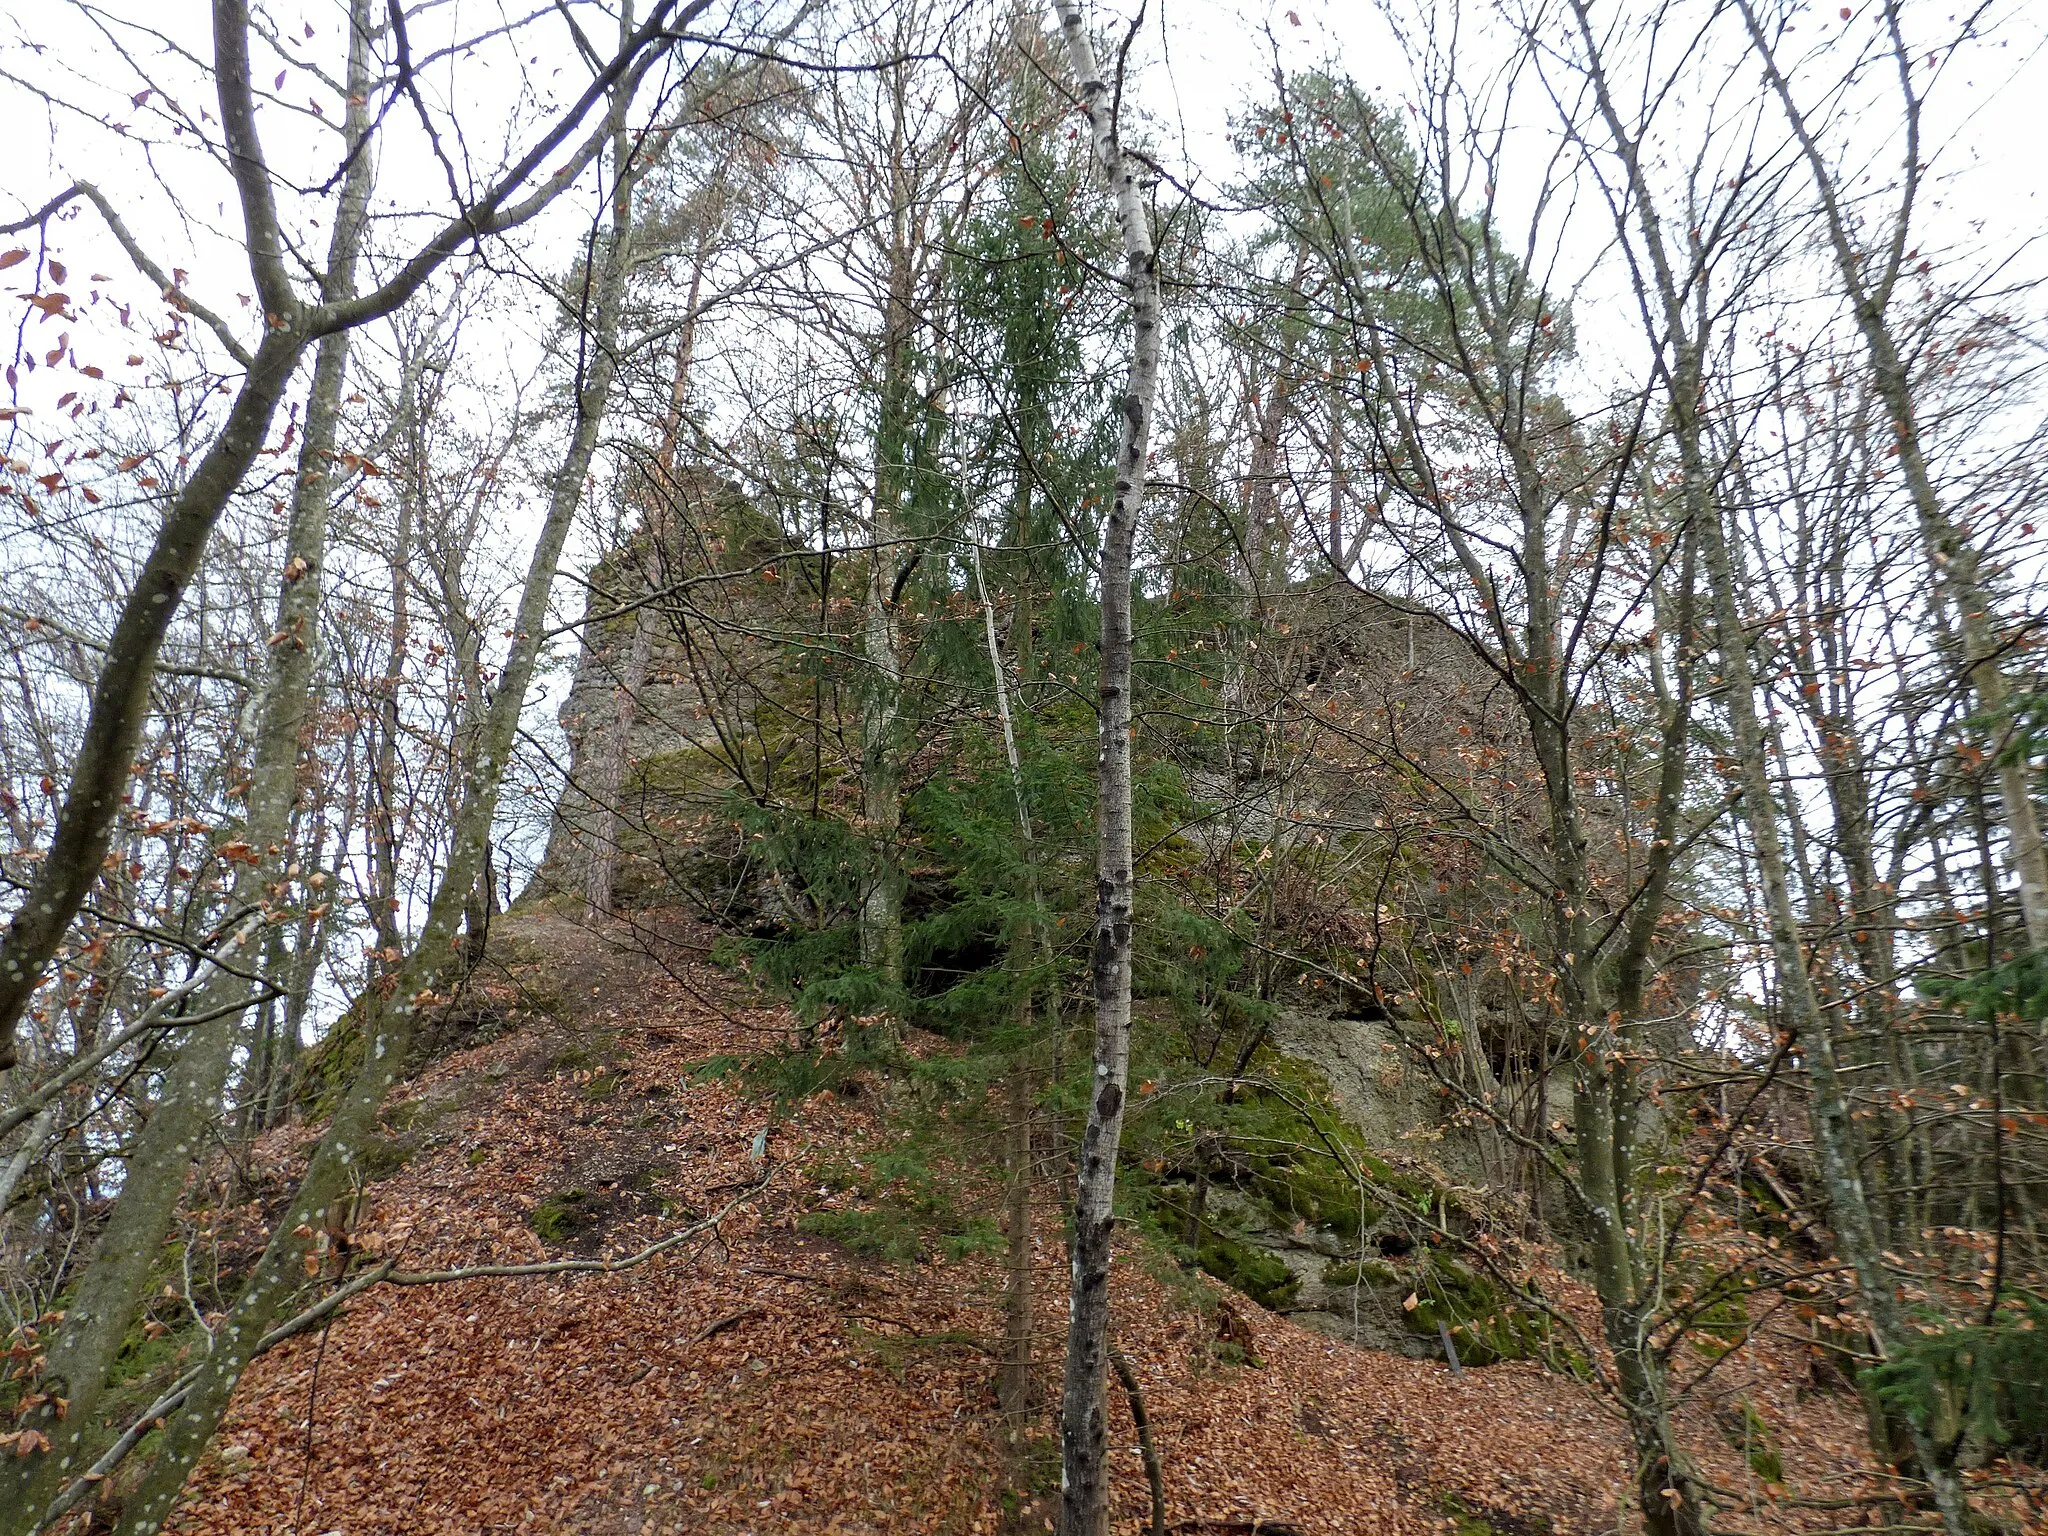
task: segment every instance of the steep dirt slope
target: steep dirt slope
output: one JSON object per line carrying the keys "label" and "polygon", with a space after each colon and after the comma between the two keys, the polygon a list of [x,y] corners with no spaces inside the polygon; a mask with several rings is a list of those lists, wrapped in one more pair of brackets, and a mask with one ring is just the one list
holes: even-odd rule
{"label": "steep dirt slope", "polygon": [[[367,1191],[355,1242],[412,1270],[624,1255],[723,1210],[715,1229],[624,1272],[474,1280],[372,1292],[326,1335],[299,1338],[257,1364],[179,1526],[190,1533],[683,1532],[960,1532],[1046,1529],[1057,1471],[1045,1439],[1006,1454],[992,1387],[1000,1276],[995,1259],[899,1266],[860,1259],[795,1229],[802,1212],[858,1197],[816,1183],[821,1162],[860,1162],[892,1135],[870,1094],[814,1096],[774,1127],[758,1162],[770,1110],[727,1079],[694,1080],[692,1063],[774,1042],[791,1024],[702,963],[627,958],[565,922],[522,918],[495,942],[526,985],[554,993],[553,1011],[428,1070],[392,1112],[394,1172]],[[1297,1327],[1199,1279],[1166,1284],[1132,1261],[1118,1270],[1117,1333],[1144,1387],[1164,1464],[1169,1522],[1182,1531],[1250,1531],[1254,1520],[1280,1520],[1302,1532],[1556,1532],[1614,1531],[1620,1440],[1584,1387],[1526,1364],[1451,1375],[1445,1365],[1362,1351]],[[1756,1383],[1777,1422],[1800,1415],[1794,1475],[1820,1484],[1855,1459],[1854,1423],[1838,1400],[1795,1405],[1787,1378]],[[1040,1246],[1039,1358],[1052,1385],[1062,1332],[1063,1260],[1049,1206]],[[1149,1501],[1123,1395],[1115,1393],[1118,1530],[1143,1529]],[[1729,1451],[1713,1463],[1719,1481],[1758,1486]],[[1788,1527],[1762,1502],[1743,1525]],[[285,1161],[303,1130],[268,1149]]]}

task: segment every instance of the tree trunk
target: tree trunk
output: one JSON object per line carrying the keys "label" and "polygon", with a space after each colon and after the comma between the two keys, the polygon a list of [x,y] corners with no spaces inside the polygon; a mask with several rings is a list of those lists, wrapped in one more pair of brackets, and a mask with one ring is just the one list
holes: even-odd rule
{"label": "tree trunk", "polygon": [[1161,299],[1152,240],[1135,162],[1119,146],[1109,86],[1100,73],[1077,0],[1052,0],[1068,50],[1096,157],[1115,199],[1133,307],[1132,355],[1122,403],[1122,435],[1100,566],[1101,636],[1100,640],[1097,911],[1092,962],[1096,1015],[1091,1090],[1076,1179],[1070,1314],[1060,1422],[1063,1473],[1060,1524],[1061,1536],[1105,1536],[1109,1494],[1104,1394],[1115,1181],[1126,1094],[1130,1029],[1133,896],[1131,733],[1132,635],[1131,563],[1137,521],[1142,512],[1161,344]]}
{"label": "tree trunk", "polygon": [[22,1142],[0,1173],[0,1223],[4,1223],[7,1210],[26,1171],[43,1152],[57,1121],[61,1108],[61,1099],[53,1099],[30,1122]]}
{"label": "tree trunk", "polygon": [[[1812,1131],[1838,1246],[1855,1274],[1879,1354],[1892,1358],[1903,1338],[1903,1320],[1859,1170],[1849,1103],[1837,1069],[1833,1036],[1814,991],[1799,934],[1755,696],[1755,682],[1736,594],[1735,573],[1716,507],[1698,529],[1710,579],[1725,692],[1743,793],[1743,806],[1764,894],[1782,1007],[1807,1066],[1811,1084]],[[1963,1489],[1939,1447],[1918,1423],[1909,1426],[1914,1448],[1950,1536],[1965,1536],[1971,1522]]]}
{"label": "tree trunk", "polygon": [[160,1451],[121,1516],[117,1536],[152,1536],[166,1519],[262,1336],[304,1277],[305,1232],[319,1230],[354,1178],[359,1152],[375,1132],[382,1100],[402,1069],[420,1013],[445,1001],[444,989],[461,965],[458,929],[483,872],[503,773],[513,750],[524,698],[547,634],[548,605],[560,557],[581,499],[617,366],[617,323],[630,262],[631,186],[622,94],[614,100],[614,188],[611,229],[585,318],[593,333],[587,372],[576,391],[577,419],[568,450],[553,480],[549,507],[524,583],[510,647],[465,782],[449,858],[420,934],[388,988],[365,995],[364,1058],[254,1272],[218,1330],[203,1370],[179,1412],[164,1431]]}
{"label": "tree trunk", "polygon": [[[181,1193],[220,1109],[251,984],[232,969],[219,969],[197,996],[193,1025],[166,1080],[162,1099],[143,1127],[125,1167],[121,1192],[48,1352],[40,1390],[68,1400],[64,1416],[33,1425],[52,1442],[46,1453],[11,1458],[0,1479],[0,1534],[30,1529],[96,1418],[99,1400],[151,1277]],[[229,913],[270,906],[281,885],[297,788],[300,741],[309,714],[335,449],[351,333],[338,330],[318,343],[283,561],[278,614],[261,698],[244,833],[254,861],[237,865]],[[358,155],[344,184],[331,238],[324,302],[352,298],[371,191],[372,155]],[[369,0],[352,0],[350,23],[346,140],[353,145],[367,132],[371,65]],[[269,944],[261,940],[248,947],[259,971]]]}
{"label": "tree trunk", "polygon": [[876,439],[871,540],[863,635],[864,676],[860,739],[863,830],[869,845],[870,866],[860,912],[861,962],[893,987],[903,982],[900,731],[904,672],[899,604],[914,559],[906,544],[906,515],[911,497],[909,426],[911,346],[916,320],[911,295],[912,273],[903,167],[893,166],[888,288],[884,303],[880,420]]}
{"label": "tree trunk", "polygon": [[[1011,1060],[1006,1085],[1009,1180],[1005,1205],[1005,1230],[1008,1253],[1004,1298],[1005,1344],[998,1398],[1014,1426],[1020,1424],[1030,1412],[1033,1316],[1031,1191],[1032,1149],[1032,1097],[1029,1074],[1022,1060]],[[1021,980],[1018,1014],[1021,1055],[1030,1048],[1035,986],[1031,977],[1034,941],[1044,937],[1037,919],[1042,906],[1031,820],[993,608],[989,599],[980,544],[971,545],[995,697],[1018,823],[1032,913],[1013,936],[1009,965]]]}
{"label": "tree trunk", "polygon": [[1005,1236],[1008,1249],[1004,1298],[1005,1340],[998,1401],[1014,1426],[1023,1423],[1031,1413],[1032,1338],[1033,1320],[1031,1189],[1032,1151],[1031,1095],[1028,1079],[1020,1065],[1011,1065],[1006,1091],[1008,1184],[1005,1211]]}

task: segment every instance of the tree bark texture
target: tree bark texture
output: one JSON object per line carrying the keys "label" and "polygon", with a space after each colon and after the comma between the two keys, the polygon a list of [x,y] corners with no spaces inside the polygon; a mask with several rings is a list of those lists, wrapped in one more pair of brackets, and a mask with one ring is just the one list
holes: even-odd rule
{"label": "tree bark texture", "polygon": [[1136,528],[1144,503],[1149,443],[1161,350],[1161,297],[1153,245],[1136,162],[1120,148],[1109,83],[1102,74],[1077,0],[1053,0],[1097,158],[1115,201],[1132,304],[1132,356],[1123,396],[1121,441],[1100,566],[1100,634],[1097,915],[1091,964],[1096,1008],[1091,1088],[1076,1177],[1069,1326],[1060,1415],[1062,1467],[1061,1536],[1103,1536],[1107,1529],[1109,1493],[1104,1395],[1115,1179],[1126,1097],[1131,1020],[1131,967],[1134,890],[1132,808],[1132,559]]}

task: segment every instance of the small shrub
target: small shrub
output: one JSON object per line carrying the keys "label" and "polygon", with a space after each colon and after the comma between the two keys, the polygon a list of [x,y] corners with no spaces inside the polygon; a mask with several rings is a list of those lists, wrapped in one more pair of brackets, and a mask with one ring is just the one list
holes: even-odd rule
{"label": "small shrub", "polygon": [[897,1206],[885,1205],[874,1210],[822,1211],[809,1213],[799,1218],[799,1230],[838,1242],[855,1254],[898,1263],[914,1263],[925,1255],[924,1232],[913,1214]]}
{"label": "small shrub", "polygon": [[1910,1338],[1895,1358],[1870,1369],[1873,1388],[1886,1408],[1919,1424],[1937,1441],[1952,1442],[1968,1437],[1983,1445],[2017,1450],[2034,1457],[2048,1451],[2048,1299],[2028,1294],[2020,1310],[2001,1310],[1988,1325],[1951,1326]]}

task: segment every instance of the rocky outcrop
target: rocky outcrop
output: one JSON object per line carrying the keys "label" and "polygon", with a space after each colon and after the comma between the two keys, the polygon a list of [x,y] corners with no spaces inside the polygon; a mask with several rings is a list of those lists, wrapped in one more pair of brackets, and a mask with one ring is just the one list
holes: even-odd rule
{"label": "rocky outcrop", "polygon": [[690,897],[710,905],[730,903],[737,850],[729,817],[720,813],[760,752],[763,708],[787,680],[786,648],[804,627],[796,594],[814,554],[790,548],[736,486],[699,467],[673,473],[631,537],[605,555],[589,574],[579,664],[558,716],[566,742],[565,781],[533,893],[582,903],[594,912]]}
{"label": "rocky outcrop", "polygon": [[[1520,1226],[1526,1210],[1495,1184],[1499,1164],[1483,1130],[1464,1120],[1387,1020],[1353,1019],[1290,1010],[1280,1014],[1272,1035],[1286,1062],[1262,1089],[1303,1112],[1288,1136],[1251,1134],[1213,1138],[1205,1155],[1170,1179],[1162,1196],[1164,1226],[1179,1233],[1194,1263],[1268,1308],[1347,1342],[1417,1357],[1444,1358],[1446,1335],[1463,1365],[1481,1366],[1505,1359],[1563,1358],[1543,1309],[1474,1262],[1467,1239]],[[1326,1132],[1302,1135],[1310,1116],[1321,1120]]]}

